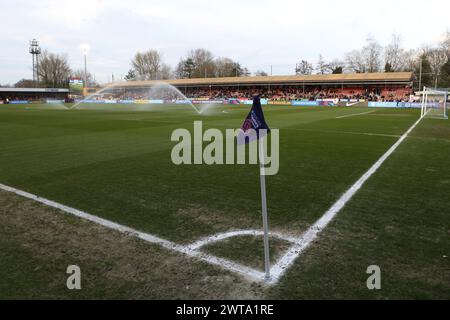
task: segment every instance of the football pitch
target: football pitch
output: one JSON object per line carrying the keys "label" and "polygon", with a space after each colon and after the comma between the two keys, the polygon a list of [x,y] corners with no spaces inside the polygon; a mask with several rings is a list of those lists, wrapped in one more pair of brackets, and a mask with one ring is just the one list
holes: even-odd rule
{"label": "football pitch", "polygon": [[[0,298],[224,298],[323,299],[450,298],[450,122],[445,120],[423,119],[318,236],[289,266],[277,282],[269,286],[233,270],[157,244],[138,240],[4,191],[0,191]],[[216,106],[206,115],[198,115],[186,106],[160,106],[142,110],[124,106],[87,106],[78,110],[67,110],[49,105],[12,106],[3,104],[0,108],[0,184],[12,187],[186,248],[200,240],[233,231],[262,230],[262,224],[258,166],[251,165],[173,165],[170,153],[175,144],[170,138],[173,131],[182,127],[193,132],[193,121],[203,121],[203,128],[238,129],[249,111],[249,106]],[[348,107],[337,108],[266,106],[264,110],[269,127],[280,130],[280,170],[277,176],[267,176],[267,188],[270,231],[280,235],[271,237],[271,262],[275,265],[291,246],[289,239],[300,237],[418,121],[421,110]],[[263,242],[261,235],[238,233],[237,236],[209,242],[200,250],[209,256],[260,272],[264,270]],[[65,289],[65,270],[68,265],[79,265],[85,274],[83,291],[70,292]],[[367,268],[373,265],[381,267],[382,289],[373,291],[367,289]]]}

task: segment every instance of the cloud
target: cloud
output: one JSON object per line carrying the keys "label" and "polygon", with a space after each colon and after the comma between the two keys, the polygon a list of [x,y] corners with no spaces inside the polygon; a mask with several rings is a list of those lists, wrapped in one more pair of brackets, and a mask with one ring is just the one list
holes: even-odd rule
{"label": "cloud", "polygon": [[89,26],[94,20],[108,9],[118,4],[118,2],[113,0],[106,1],[104,0],[82,0],[70,1],[49,0],[45,1],[38,1],[37,7],[29,14],[41,23],[50,23],[54,25],[64,26],[70,29],[75,30]]}
{"label": "cloud", "polygon": [[[449,25],[447,16],[450,6],[446,0],[428,0],[427,7],[440,8],[431,14],[424,14],[421,8],[405,0],[379,0],[375,2],[351,0],[318,0],[312,1],[278,0],[215,1],[199,0],[127,0],[38,0],[32,1],[18,0],[2,3],[2,23],[9,28],[0,28],[0,37],[3,49],[0,53],[0,70],[8,69],[8,73],[0,73],[0,83],[13,82],[26,75],[31,59],[28,53],[28,41],[37,37],[43,48],[59,53],[67,53],[74,70],[84,65],[80,45],[88,42],[91,46],[88,63],[90,70],[104,81],[113,73],[118,75],[127,73],[130,60],[135,52],[154,48],[163,52],[165,61],[174,66],[189,49],[203,47],[212,51],[215,55],[231,57],[254,70],[262,69],[268,71],[273,64],[274,74],[293,74],[295,63],[302,59],[315,61],[320,53],[327,59],[341,58],[347,52],[362,46],[369,32],[383,45],[389,41],[393,31],[401,34],[404,45],[407,49],[438,41]],[[12,69],[19,70],[15,77]]]}

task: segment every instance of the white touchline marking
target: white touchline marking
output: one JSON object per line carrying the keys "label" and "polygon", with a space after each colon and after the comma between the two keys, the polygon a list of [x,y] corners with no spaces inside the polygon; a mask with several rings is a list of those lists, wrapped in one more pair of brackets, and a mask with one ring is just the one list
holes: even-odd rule
{"label": "white touchline marking", "polygon": [[261,236],[264,232],[257,230],[251,230],[233,231],[216,235],[199,240],[190,245],[180,245],[169,241],[99,217],[90,214],[38,196],[15,188],[0,184],[0,189],[7,191],[57,209],[127,235],[141,239],[145,241],[186,255],[226,269],[242,275],[250,280],[264,282],[269,285],[275,285],[303,251],[316,239],[318,235],[332,220],[337,214],[363,185],[380,167],[407,137],[423,118],[420,118],[354,185],[350,187],[338,201],[312,226],[303,234],[299,238],[284,235],[274,232],[271,235],[289,242],[294,243],[287,252],[271,269],[271,277],[270,282],[266,280],[264,272],[236,263],[232,261],[201,252],[200,249],[208,244],[212,243],[233,237],[250,235],[255,236]]}
{"label": "white touchline marking", "polygon": [[351,186],[331,208],[312,226],[298,239],[298,243],[292,246],[286,254],[272,267],[271,272],[272,279],[270,281],[271,284],[276,284],[281,277],[303,251],[316,239],[318,235],[332,220],[351,199],[363,185],[380,167],[400,145],[420,122],[422,118],[418,119],[398,141],[373,165],[355,184]]}
{"label": "white touchline marking", "polygon": [[302,131],[311,132],[328,133],[345,134],[356,135],[373,136],[388,137],[399,138],[402,136],[400,135],[388,134],[378,133],[358,132],[347,131],[331,130],[316,130],[312,129],[292,128],[282,128],[282,130]]}
{"label": "white touchline marking", "polygon": [[188,246],[183,246],[137,230],[90,214],[61,204],[15,188],[0,184],[0,189],[10,192],[60,210],[83,219],[130,236],[138,238],[150,243],[158,245],[167,249],[175,251],[186,255],[221,267],[240,274],[250,279],[262,282],[265,278],[265,274],[262,272],[255,269],[244,266],[226,259],[220,258],[192,249]]}
{"label": "white touchline marking", "polygon": [[175,124],[178,122],[170,121],[159,120],[147,119],[117,119],[120,121],[127,121],[144,122],[155,122],[164,123]]}
{"label": "white touchline marking", "polygon": [[375,111],[371,111],[367,112],[355,114],[352,114],[336,117],[336,119],[340,119],[350,117],[362,115],[373,113],[377,112]]}

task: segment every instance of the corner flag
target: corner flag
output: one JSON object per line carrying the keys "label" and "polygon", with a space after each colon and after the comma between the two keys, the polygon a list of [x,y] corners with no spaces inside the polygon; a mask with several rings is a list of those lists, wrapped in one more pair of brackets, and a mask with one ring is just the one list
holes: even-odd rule
{"label": "corner flag", "polygon": [[238,144],[243,145],[259,139],[259,148],[260,176],[261,195],[264,235],[264,252],[265,268],[266,280],[269,281],[270,277],[269,229],[266,191],[265,174],[265,166],[264,137],[270,130],[266,122],[261,105],[260,97],[257,95],[254,99],[252,109],[243,124],[238,136]]}
{"label": "corner flag", "polygon": [[[261,138],[271,130],[266,123],[263,111],[261,105],[260,97],[256,96],[253,101],[253,105],[251,110],[249,114],[245,120],[241,128],[241,131],[238,137],[238,144],[247,144],[253,141],[257,140]],[[260,130],[265,130],[263,135],[260,136]]]}

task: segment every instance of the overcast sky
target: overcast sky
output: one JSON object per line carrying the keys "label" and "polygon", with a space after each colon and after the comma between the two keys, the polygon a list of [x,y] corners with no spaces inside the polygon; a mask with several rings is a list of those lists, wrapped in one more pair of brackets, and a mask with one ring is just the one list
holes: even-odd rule
{"label": "overcast sky", "polygon": [[88,43],[91,47],[88,57],[88,68],[96,77],[97,81],[106,83],[113,73],[117,79],[126,74],[130,66],[130,60],[135,52],[153,48],[163,52],[165,61],[174,66],[189,49],[200,47],[208,49],[216,56],[230,57],[240,62],[254,72],[260,69],[269,72],[272,64],[274,74],[293,74],[297,60],[306,59],[315,62],[320,52],[327,59],[340,58],[347,52],[361,47],[370,33],[383,45],[390,41],[392,33],[400,34],[405,48],[414,48],[439,41],[450,26],[450,0],[429,0],[425,2],[408,0],[379,0],[375,1],[353,0],[275,0],[229,0],[225,1],[185,0],[70,0],[0,0],[0,84],[14,83],[23,78],[32,78],[31,57],[28,51],[29,40],[37,38],[42,48],[57,53],[67,53],[72,69],[82,68],[83,60],[79,44]]}

